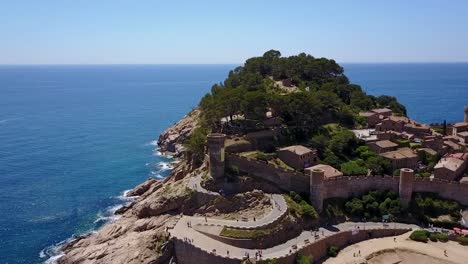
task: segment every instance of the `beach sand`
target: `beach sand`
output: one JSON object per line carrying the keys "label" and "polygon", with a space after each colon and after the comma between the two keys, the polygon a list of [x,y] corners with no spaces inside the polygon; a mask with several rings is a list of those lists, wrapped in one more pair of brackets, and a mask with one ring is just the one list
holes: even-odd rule
{"label": "beach sand", "polygon": [[[426,243],[416,242],[409,239],[410,232],[399,236],[368,240],[363,242],[348,246],[341,251],[336,258],[329,258],[323,263],[330,264],[347,264],[358,263],[381,264],[397,263],[402,264],[450,264],[455,263],[459,264],[468,263],[468,247],[464,246],[452,241],[444,243],[440,242],[430,242]],[[443,254],[446,249],[447,255]]]}

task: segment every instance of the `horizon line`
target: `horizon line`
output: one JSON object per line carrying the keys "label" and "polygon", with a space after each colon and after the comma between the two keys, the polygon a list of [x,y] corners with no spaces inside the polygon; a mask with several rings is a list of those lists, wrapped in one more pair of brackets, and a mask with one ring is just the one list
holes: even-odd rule
{"label": "horizon line", "polygon": [[[159,65],[163,66],[168,65],[166,66],[188,65],[186,66],[193,65],[242,65],[246,62],[235,63],[237,62],[228,62],[224,63],[0,63],[0,66],[128,66],[154,66]],[[365,62],[367,61],[359,62],[354,61],[346,62],[341,62],[334,60],[339,64],[464,64],[468,63],[468,61],[430,61],[424,62],[426,61],[390,62]]]}

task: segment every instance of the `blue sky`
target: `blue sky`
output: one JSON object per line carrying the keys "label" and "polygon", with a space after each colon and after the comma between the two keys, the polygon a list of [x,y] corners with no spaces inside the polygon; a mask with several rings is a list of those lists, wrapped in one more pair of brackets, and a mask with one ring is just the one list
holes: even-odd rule
{"label": "blue sky", "polygon": [[250,57],[260,55],[266,50],[278,48],[285,56],[305,51],[317,57],[329,57],[341,62],[468,62],[468,1],[460,0],[445,1],[441,0],[378,0],[280,1],[272,0],[192,1],[74,0],[0,0],[0,64],[110,64],[133,63],[151,64],[162,63],[239,63]]}

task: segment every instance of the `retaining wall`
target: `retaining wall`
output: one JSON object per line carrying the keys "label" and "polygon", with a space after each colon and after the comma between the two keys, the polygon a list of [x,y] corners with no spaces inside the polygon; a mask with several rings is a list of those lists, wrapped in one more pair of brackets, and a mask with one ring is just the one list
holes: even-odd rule
{"label": "retaining wall", "polygon": [[[325,257],[329,246],[336,246],[340,248],[369,239],[398,235],[408,232],[411,229],[371,229],[367,230],[362,230],[357,234],[353,235],[350,231],[345,231],[320,239],[309,244],[295,252],[276,258],[278,264],[291,264],[295,263],[295,259],[297,254],[308,255],[312,255],[315,261]],[[190,264],[195,262],[199,263],[222,264],[236,264],[241,263],[241,259],[232,258],[227,256],[225,252],[208,252],[189,243],[173,237],[176,258],[179,264]],[[269,263],[265,260],[263,261],[258,261],[255,263]]]}

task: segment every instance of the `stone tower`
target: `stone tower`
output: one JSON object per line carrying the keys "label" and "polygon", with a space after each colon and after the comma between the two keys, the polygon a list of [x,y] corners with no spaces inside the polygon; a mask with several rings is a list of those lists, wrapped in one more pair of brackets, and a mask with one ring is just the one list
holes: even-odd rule
{"label": "stone tower", "polygon": [[224,147],[226,135],[218,133],[212,133],[207,136],[208,153],[209,157],[210,172],[213,178],[218,179],[224,177],[225,165],[225,158]]}
{"label": "stone tower", "polygon": [[468,106],[466,107],[464,107],[464,122],[467,123],[468,123]]}
{"label": "stone tower", "polygon": [[412,169],[406,168],[401,168],[400,171],[399,192],[400,200],[404,205],[408,205],[411,200],[412,193],[413,189],[414,171]]}
{"label": "stone tower", "polygon": [[323,184],[324,178],[325,173],[323,169],[314,169],[311,171],[310,180],[310,199],[311,203],[313,206],[317,211],[317,212],[321,212],[323,208],[324,188]]}

